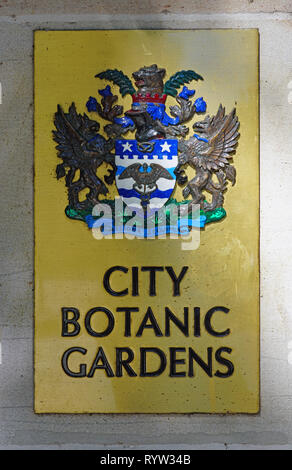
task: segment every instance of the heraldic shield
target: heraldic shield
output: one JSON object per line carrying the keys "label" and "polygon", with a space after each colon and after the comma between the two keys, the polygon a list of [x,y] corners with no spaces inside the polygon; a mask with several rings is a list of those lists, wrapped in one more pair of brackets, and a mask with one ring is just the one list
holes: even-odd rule
{"label": "heraldic shield", "polygon": [[162,139],[150,141],[146,143],[140,143],[135,140],[124,140],[116,140],[115,146],[116,184],[119,194],[128,207],[135,209],[144,209],[157,210],[163,207],[170,197],[175,187],[176,179],[174,171],[178,164],[178,147],[177,140],[173,139]]}

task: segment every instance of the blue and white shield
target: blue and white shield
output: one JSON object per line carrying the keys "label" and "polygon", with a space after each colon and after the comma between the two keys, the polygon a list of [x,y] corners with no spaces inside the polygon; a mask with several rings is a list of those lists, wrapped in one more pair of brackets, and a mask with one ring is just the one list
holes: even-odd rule
{"label": "blue and white shield", "polygon": [[146,143],[140,143],[135,140],[124,140],[117,140],[115,144],[115,162],[117,167],[116,178],[116,183],[119,194],[127,205],[134,209],[148,208],[153,210],[157,210],[164,206],[170,197],[174,189],[176,181],[176,177],[174,171],[178,163],[178,151],[177,140],[173,139],[163,139],[150,141]]}

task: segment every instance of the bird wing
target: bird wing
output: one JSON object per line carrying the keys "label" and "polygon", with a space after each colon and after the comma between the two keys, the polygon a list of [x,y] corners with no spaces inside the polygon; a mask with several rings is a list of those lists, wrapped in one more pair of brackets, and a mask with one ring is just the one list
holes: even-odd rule
{"label": "bird wing", "polygon": [[234,109],[227,115],[225,115],[225,107],[224,109],[220,103],[217,114],[211,118],[209,127],[202,132],[200,136],[201,138],[205,138],[206,142],[198,140],[193,148],[195,156],[197,159],[198,163],[202,168],[212,170],[212,169],[217,170],[221,167],[222,168],[229,164],[228,159],[232,159],[232,154],[235,152],[238,141],[240,135],[238,131],[239,123],[236,113],[236,109]]}
{"label": "bird wing", "polygon": [[163,178],[170,180],[172,180],[174,179],[172,175],[162,166],[158,164],[152,163],[150,166],[152,170],[148,174],[151,179],[151,182],[156,182],[158,179]]}
{"label": "bird wing", "polygon": [[119,175],[118,179],[124,179],[131,178],[131,177],[136,181],[139,174],[139,171],[142,165],[139,163],[135,163],[125,168],[125,170]]}
{"label": "bird wing", "polygon": [[58,104],[58,109],[55,115],[54,123],[56,128],[53,132],[53,137],[55,141],[59,145],[55,146],[58,151],[58,156],[64,160],[68,160],[72,158],[79,159],[82,146],[86,141],[82,136],[77,130],[80,125],[77,114],[75,105],[73,102],[69,109],[69,113],[65,114],[61,106]]}
{"label": "bird wing", "polygon": [[56,148],[58,151],[58,157],[63,159],[64,163],[73,165],[78,167],[78,166],[82,165],[82,161],[89,158],[100,157],[99,153],[89,149],[87,140],[82,134],[79,129],[81,129],[84,121],[87,117],[86,115],[83,116],[77,113],[76,108],[73,102],[68,113],[65,113],[60,105],[58,105],[58,109],[55,115],[54,123],[56,128],[53,132],[53,138],[57,144]]}

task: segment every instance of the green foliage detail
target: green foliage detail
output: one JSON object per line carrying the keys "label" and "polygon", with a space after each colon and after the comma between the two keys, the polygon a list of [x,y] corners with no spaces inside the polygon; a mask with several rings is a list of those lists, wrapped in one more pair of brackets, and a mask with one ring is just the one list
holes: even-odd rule
{"label": "green foliage detail", "polygon": [[181,86],[182,85],[186,83],[190,83],[193,80],[203,80],[203,77],[195,72],[196,71],[188,70],[184,70],[178,72],[170,77],[170,79],[165,83],[164,88],[164,93],[168,95],[170,95],[174,97],[176,96],[178,91],[177,91]]}
{"label": "green foliage detail", "polygon": [[119,86],[120,92],[123,98],[126,94],[131,94],[131,95],[135,93],[135,90],[131,81],[122,71],[118,71],[117,69],[111,70],[113,69],[109,69],[96,75],[94,76],[101,79],[105,79],[109,81],[111,81],[115,84]]}

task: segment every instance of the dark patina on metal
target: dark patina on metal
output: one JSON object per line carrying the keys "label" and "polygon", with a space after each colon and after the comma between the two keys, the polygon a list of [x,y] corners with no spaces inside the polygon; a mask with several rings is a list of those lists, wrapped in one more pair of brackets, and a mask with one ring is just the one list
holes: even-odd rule
{"label": "dark patina on metal", "polygon": [[[225,215],[223,204],[228,180],[234,185],[236,181],[236,169],[229,163],[235,152],[239,137],[239,123],[235,108],[227,116],[221,103],[215,116],[207,116],[193,125],[194,134],[187,141],[186,136],[189,132],[189,127],[184,125],[196,115],[206,112],[206,103],[202,97],[192,100],[195,90],[189,90],[184,84],[204,79],[193,70],[180,71],[173,75],[164,83],[166,70],[155,65],[142,67],[132,74],[135,81],[136,90],[130,79],[121,71],[110,69],[97,74],[97,78],[111,81],[118,86],[122,97],[128,94],[132,95],[133,103],[131,109],[124,113],[123,107],[116,104],[119,96],[113,95],[109,85],[99,92],[102,98],[100,103],[91,96],[86,104],[89,113],[96,113],[104,120],[110,122],[103,127],[107,138],[99,134],[100,124],[85,114],[78,114],[74,101],[66,114],[59,104],[55,115],[53,137],[57,143],[58,157],[64,161],[56,167],[57,179],[64,178],[68,191],[69,205],[66,210],[67,216],[84,220],[84,216],[91,213],[92,209],[108,192],[108,185],[114,184],[117,167],[115,161],[115,144],[118,139],[124,139],[125,134],[134,132],[139,152],[151,152],[155,143],[161,139],[176,139],[178,144],[178,164],[173,172],[179,186],[184,186],[182,193],[190,212],[194,204],[200,204],[201,210],[207,217],[207,222],[218,220]],[[135,182],[132,189],[141,195],[141,205],[149,203],[145,200],[156,187],[157,178],[174,178],[163,168],[163,164],[150,164],[143,163],[130,165],[118,178],[133,178]],[[97,175],[97,170],[105,162],[112,167],[103,179]],[[165,103],[168,95],[176,99],[177,104],[169,107],[170,116],[166,112]],[[185,170],[188,165],[197,171],[195,177],[188,181]],[[85,200],[80,200],[80,192],[88,188]],[[211,194],[212,202],[206,202],[206,192]]]}

